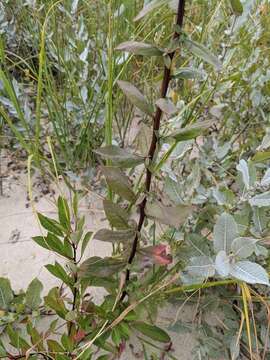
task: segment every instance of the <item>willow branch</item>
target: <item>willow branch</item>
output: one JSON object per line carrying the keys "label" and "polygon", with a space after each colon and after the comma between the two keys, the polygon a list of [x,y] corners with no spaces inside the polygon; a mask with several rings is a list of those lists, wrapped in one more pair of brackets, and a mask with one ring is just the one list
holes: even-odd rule
{"label": "willow branch", "polygon": [[[128,261],[128,264],[131,265],[133,261],[136,254],[139,240],[138,234],[142,228],[146,217],[145,210],[147,202],[147,195],[151,188],[152,177],[152,173],[149,166],[146,171],[145,188],[145,192],[146,194],[139,206],[139,210],[140,212],[137,230],[137,234],[133,242],[132,247]],[[151,163],[153,160],[158,144],[158,136],[160,128],[161,120],[163,112],[158,106],[155,113],[153,118],[152,137],[151,144],[148,153],[148,157]],[[179,28],[182,28],[183,24],[184,17],[185,11],[185,0],[179,0],[178,6],[178,10],[176,20],[176,26],[177,28],[173,35],[173,40],[177,40],[179,37]],[[160,94],[160,98],[166,98],[171,78],[171,67],[164,66],[163,77]],[[126,282],[128,282],[130,277],[130,271],[131,270],[127,269],[126,274]],[[169,55],[171,63],[175,55],[175,51],[172,51]],[[122,298],[127,294],[124,291]]]}

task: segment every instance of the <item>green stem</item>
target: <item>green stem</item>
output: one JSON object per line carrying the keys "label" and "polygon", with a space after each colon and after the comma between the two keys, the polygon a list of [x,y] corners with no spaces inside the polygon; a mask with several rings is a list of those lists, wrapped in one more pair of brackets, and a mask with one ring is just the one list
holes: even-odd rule
{"label": "green stem", "polygon": [[179,292],[183,292],[192,291],[200,289],[204,289],[217,286],[221,286],[235,284],[239,283],[239,281],[235,280],[219,280],[221,281],[208,282],[203,284],[199,284],[185,285],[171,289],[165,291],[165,294],[173,294]]}

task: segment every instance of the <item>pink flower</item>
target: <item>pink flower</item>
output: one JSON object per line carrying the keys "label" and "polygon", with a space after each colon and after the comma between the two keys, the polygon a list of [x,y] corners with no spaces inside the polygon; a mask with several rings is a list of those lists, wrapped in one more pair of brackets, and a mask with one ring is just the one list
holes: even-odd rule
{"label": "pink flower", "polygon": [[172,263],[172,257],[170,253],[170,247],[167,245],[161,244],[159,245],[151,246],[144,248],[139,251],[144,257],[144,261],[153,263],[159,265],[167,265],[171,263]]}
{"label": "pink flower", "polygon": [[161,245],[153,246],[153,254],[155,262],[156,263],[160,265],[167,265],[171,263],[172,263],[172,257],[170,253],[169,252],[170,249],[169,246],[160,244]]}

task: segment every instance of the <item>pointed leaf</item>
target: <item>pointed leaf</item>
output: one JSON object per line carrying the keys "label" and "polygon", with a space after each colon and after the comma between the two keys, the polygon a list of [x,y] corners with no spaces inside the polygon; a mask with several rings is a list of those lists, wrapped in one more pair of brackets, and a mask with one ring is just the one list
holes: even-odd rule
{"label": "pointed leaf", "polygon": [[248,261],[239,261],[231,266],[230,274],[234,277],[238,279],[246,282],[252,284],[260,284],[269,285],[269,278],[267,273],[264,268],[256,263],[255,263]]}
{"label": "pointed leaf", "polygon": [[263,186],[267,186],[270,185],[270,167],[265,173],[261,181],[261,185]]}
{"label": "pointed leaf", "polygon": [[257,195],[256,195],[249,200],[249,204],[252,206],[262,207],[266,207],[270,206],[270,191],[268,191],[261,194]]}
{"label": "pointed leaf", "polygon": [[102,167],[102,171],[106,179],[108,185],[111,189],[113,191],[120,196],[125,199],[131,202],[133,202],[137,199],[132,189],[130,184],[129,179],[119,168],[115,167],[108,166],[106,167]]}
{"label": "pointed leaf", "polygon": [[109,145],[98,149],[94,151],[95,153],[99,155],[106,160],[110,160],[114,164],[124,168],[130,168],[138,165],[143,163],[144,162],[144,158],[135,154],[134,154],[128,149],[123,149],[117,146],[113,145]]}
{"label": "pointed leaf", "polygon": [[141,19],[148,14],[154,10],[169,2],[169,0],[155,0],[151,2],[143,7],[143,8],[139,13],[134,19],[134,21],[137,21]]}
{"label": "pointed leaf", "polygon": [[242,174],[242,178],[243,182],[247,189],[249,189],[250,185],[250,179],[249,168],[247,162],[243,159],[242,158],[236,168]]}
{"label": "pointed leaf", "polygon": [[128,220],[129,220],[127,211],[126,211],[118,205],[113,203],[109,200],[104,200],[103,203],[104,209],[106,216],[112,227],[116,227],[114,228],[121,230],[130,228],[129,227]]}
{"label": "pointed leaf", "polygon": [[211,53],[210,50],[201,44],[191,40],[192,39],[185,39],[184,41],[189,51],[190,51],[196,56],[197,56],[208,63],[214,66],[217,70],[221,70],[222,66],[222,65],[216,56]]}
{"label": "pointed leaf", "polygon": [[118,272],[120,271],[126,266],[126,262],[121,259],[109,257],[105,258],[95,257],[91,257],[82,263],[79,270],[79,277],[85,279],[93,277],[97,277],[106,278],[113,275]]}
{"label": "pointed leaf", "polygon": [[150,338],[155,341],[166,343],[170,342],[171,341],[170,337],[165,331],[158,327],[154,325],[148,324],[144,322],[140,321],[139,321],[131,323],[133,324],[131,326],[144,335]]}
{"label": "pointed leaf", "polygon": [[0,278],[0,310],[6,310],[12,301],[14,297],[12,289],[9,280],[5,278]]}
{"label": "pointed leaf", "polygon": [[256,244],[258,240],[253,238],[247,237],[239,237],[235,239],[234,239],[231,246],[231,249],[235,256],[239,257],[240,258],[246,258],[252,255],[253,251],[254,253],[256,249]]}
{"label": "pointed leaf", "polygon": [[66,199],[60,196],[59,195],[57,204],[58,206],[58,215],[60,223],[65,229],[69,230],[70,228],[70,213],[67,201]]}
{"label": "pointed leaf", "polygon": [[154,45],[149,44],[141,42],[133,41],[126,41],[128,42],[124,42],[117,46],[115,50],[124,51],[137,55],[148,56],[162,56],[164,52]]}
{"label": "pointed leaf", "polygon": [[213,121],[203,121],[197,123],[193,125],[187,126],[184,128],[182,128],[173,132],[165,137],[166,138],[173,138],[178,142],[193,139],[202,134],[213,125]]}
{"label": "pointed leaf", "polygon": [[127,97],[132,104],[138,108],[143,112],[151,116],[153,115],[153,107],[149,104],[147,100],[144,96],[135,86],[128,82],[124,81],[117,81],[118,86],[120,87],[123,92]]}
{"label": "pointed leaf", "polygon": [[69,275],[68,275],[63,267],[57,262],[54,263],[56,264],[49,264],[45,266],[50,273],[61,280],[67,285],[70,286],[72,286],[73,282]]}
{"label": "pointed leaf", "polygon": [[231,6],[235,15],[238,16],[242,15],[243,11],[243,6],[240,0],[230,0]]}
{"label": "pointed leaf", "polygon": [[228,254],[229,254],[233,240],[237,237],[238,233],[238,228],[236,223],[233,217],[227,213],[223,213],[219,218],[215,226],[214,227],[214,234],[213,232],[214,240],[214,248],[216,252],[223,250]]}
{"label": "pointed leaf", "polygon": [[183,187],[181,183],[174,180],[169,176],[168,176],[165,181],[164,192],[167,194],[171,201],[172,201],[176,204],[183,204],[183,195],[182,190],[183,192]]}
{"label": "pointed leaf", "polygon": [[168,115],[172,115],[176,113],[178,110],[174,104],[168,99],[164,98],[161,98],[156,101],[156,105],[166,114]]}
{"label": "pointed leaf", "polygon": [[227,255],[224,250],[222,250],[218,252],[218,253],[215,260],[215,267],[220,276],[225,277],[226,277],[229,275],[230,269],[230,259]]}
{"label": "pointed leaf", "polygon": [[113,243],[117,243],[122,242],[124,243],[133,241],[134,238],[136,234],[135,230],[132,229],[128,230],[122,230],[114,231],[107,229],[101,229],[94,235],[94,239],[101,241],[103,241]]}
{"label": "pointed leaf", "polygon": [[162,205],[160,202],[156,201],[151,203],[148,202],[146,206],[145,212],[148,217],[156,220],[164,224],[172,226],[176,228],[179,228],[186,220],[191,213],[192,211],[192,206],[188,205],[179,205],[171,207]]}
{"label": "pointed leaf", "polygon": [[205,73],[204,72],[194,68],[188,67],[183,67],[174,72],[173,76],[172,74],[172,78],[177,79],[179,78],[184,79],[202,79],[205,75]]}

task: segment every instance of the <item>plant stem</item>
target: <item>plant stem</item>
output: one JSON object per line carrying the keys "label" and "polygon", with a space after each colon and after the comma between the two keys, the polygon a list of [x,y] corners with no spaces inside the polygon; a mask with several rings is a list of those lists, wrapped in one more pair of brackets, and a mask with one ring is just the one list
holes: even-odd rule
{"label": "plant stem", "polygon": [[[148,157],[151,163],[152,162],[157,148],[158,142],[158,134],[160,129],[160,125],[162,116],[162,110],[157,106],[156,112],[153,118],[153,127],[151,144],[148,153]],[[148,167],[146,171],[145,190],[146,194],[139,206],[140,212],[139,220],[137,229],[139,234],[141,230],[144,223],[145,217],[145,209],[147,202],[147,195],[151,188],[152,175],[152,171]],[[165,98],[167,94],[168,89],[171,78],[171,67],[164,66],[163,77],[161,88],[161,98]],[[179,0],[176,24],[178,28],[182,28],[184,16],[185,10],[185,0]],[[128,260],[128,264],[131,265],[136,254],[139,238],[138,234],[137,234],[132,245],[131,253]],[[130,277],[130,271],[128,268],[126,272],[126,277],[125,281],[128,282]],[[173,35],[173,39],[175,40],[179,38],[179,32],[175,31]],[[175,50],[169,54],[171,61],[171,63],[175,55]],[[127,292],[123,292],[122,299],[125,297],[126,293]]]}

